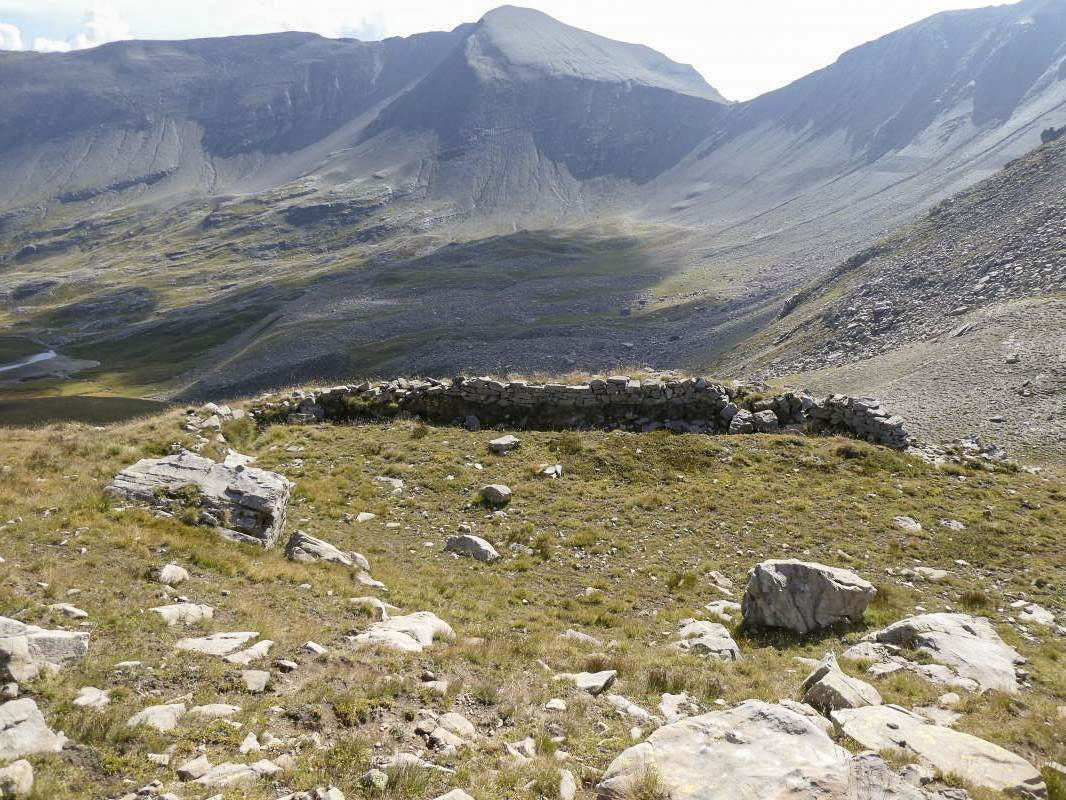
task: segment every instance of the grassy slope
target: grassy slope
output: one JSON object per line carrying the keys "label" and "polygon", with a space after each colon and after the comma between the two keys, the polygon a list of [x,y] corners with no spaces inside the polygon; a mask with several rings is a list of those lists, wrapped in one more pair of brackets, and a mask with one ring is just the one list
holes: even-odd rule
{"label": "grassy slope", "polygon": [[[861,629],[800,642],[783,636],[736,636],[746,659],[736,665],[709,662],[670,651],[680,618],[708,616],[701,606],[720,597],[703,576],[717,568],[740,583],[750,565],[763,558],[796,556],[851,567],[880,586],[881,594],[866,616],[871,627],[905,616],[919,604],[932,611],[959,607],[964,592],[1029,659],[1034,686],[1017,703],[999,695],[966,698],[959,728],[991,739],[1035,761],[1066,760],[1066,722],[1055,713],[1066,701],[1066,645],[1049,634],[1026,640],[1008,623],[1008,600],[1021,595],[1063,613],[1062,531],[1066,528],[1066,488],[1059,477],[933,468],[892,452],[843,440],[761,436],[737,438],[606,433],[521,433],[522,449],[506,458],[487,454],[485,444],[495,433],[416,426],[409,422],[354,428],[272,428],[261,434],[235,430],[241,449],[297,481],[286,530],[297,527],[368,556],[391,601],[407,611],[431,610],[452,624],[460,638],[416,657],[352,651],[342,637],[368,623],[347,604],[347,597],[370,594],[341,567],[287,563],[282,554],[229,544],[208,532],[111,503],[100,490],[116,470],[139,457],[161,453],[177,436],[177,413],[101,430],[73,425],[6,432],[0,443],[0,526],[0,613],[51,626],[71,624],[45,610],[49,602],[70,601],[88,611],[93,640],[86,660],[30,687],[50,721],[80,745],[60,756],[38,757],[36,798],[97,798],[174,776],[145,758],[173,743],[176,766],[203,744],[212,761],[242,760],[235,747],[249,730],[287,737],[321,730],[330,748],[300,750],[297,769],[280,780],[297,791],[332,780],[351,798],[363,796],[356,782],[375,754],[401,748],[422,752],[411,721],[419,708],[461,711],[480,725],[482,744],[452,761],[456,776],[414,772],[397,776],[388,798],[431,798],[451,787],[466,787],[477,799],[554,797],[554,760],[549,754],[522,771],[502,764],[501,743],[533,735],[547,754],[557,747],[570,753],[569,767],[588,781],[578,796],[590,799],[595,774],[629,744],[629,724],[606,706],[554,682],[538,660],[558,671],[619,669],[619,692],[652,709],[663,691],[688,690],[703,704],[793,696],[807,671],[793,656],[816,657],[862,635]],[[163,626],[144,610],[164,601],[145,571],[169,560],[186,566],[194,577],[176,592],[217,608],[209,630],[257,630],[277,643],[268,661],[289,657],[303,665],[289,678],[274,674],[274,691],[256,698],[235,689],[235,668],[217,659],[174,653],[173,642],[187,631]],[[127,729],[125,719],[145,706],[188,694],[194,703],[232,702],[242,707],[240,732],[219,723],[183,724],[174,737]],[[490,541],[530,543],[536,552],[484,565],[442,554],[442,543],[464,521]],[[876,684],[887,702],[917,705],[933,701],[944,689],[899,675]],[[472,503],[478,485],[500,481],[516,491],[506,515],[492,516]],[[947,583],[906,585],[884,572],[916,561],[950,570]],[[85,684],[114,690],[115,702],[104,712],[77,710],[69,701]],[[604,655],[555,637],[569,627],[618,643]],[[419,688],[418,676],[426,668],[452,683],[445,699],[431,698]],[[392,498],[373,479],[381,474],[405,478],[404,494]],[[276,789],[266,783],[226,794],[230,798],[273,798]],[[567,473],[558,481],[537,478],[532,465],[561,462]],[[891,522],[900,513],[922,521],[926,533],[906,535]],[[550,715],[540,709],[554,695],[568,698],[569,711]],[[315,658],[299,650],[309,638],[329,647],[329,656]],[[367,510],[380,515],[369,523],[348,524],[342,516]],[[142,660],[141,672],[115,672],[115,662]],[[962,533],[938,527],[941,517],[964,521]]]}

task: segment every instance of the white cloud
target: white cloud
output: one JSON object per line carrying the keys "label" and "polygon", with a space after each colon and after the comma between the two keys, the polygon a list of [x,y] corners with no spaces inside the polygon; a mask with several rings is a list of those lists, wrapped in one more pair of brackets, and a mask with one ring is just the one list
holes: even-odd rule
{"label": "white cloud", "polygon": [[129,25],[119,14],[113,6],[106,4],[97,4],[87,11],[83,19],[82,30],[65,40],[52,39],[44,37],[35,37],[32,49],[43,52],[67,52],[72,50],[89,48],[114,41],[135,38]]}
{"label": "white cloud", "polygon": [[72,49],[72,45],[68,41],[55,40],[42,37],[36,37],[33,42],[32,50],[40,52],[67,52]]}
{"label": "white cloud", "polygon": [[95,46],[109,42],[134,38],[129,25],[119,15],[113,7],[106,5],[98,5],[89,11],[85,18],[84,29],[73,37],[72,44],[75,49],[80,49]]}
{"label": "white cloud", "polygon": [[20,29],[16,26],[8,23],[0,22],[0,50],[23,50],[23,44]]}

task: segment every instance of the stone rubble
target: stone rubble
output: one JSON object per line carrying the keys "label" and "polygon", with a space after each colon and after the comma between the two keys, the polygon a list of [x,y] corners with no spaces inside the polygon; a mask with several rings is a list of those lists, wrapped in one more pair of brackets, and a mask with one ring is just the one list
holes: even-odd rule
{"label": "stone rubble", "polygon": [[749,401],[747,388],[726,387],[703,378],[635,380],[623,375],[572,385],[531,383],[524,381],[503,382],[484,377],[414,380],[401,379],[315,389],[296,389],[284,397],[265,396],[254,402],[250,412],[258,422],[301,424],[409,414],[437,424],[456,424],[475,429],[489,425],[507,425],[515,429],[614,428],[637,431],[668,430],[693,433],[740,433],[770,432],[785,428],[845,433],[902,450],[911,442],[902,419],[887,412],[877,400],[838,395],[817,399],[805,394],[788,393],[769,399]]}

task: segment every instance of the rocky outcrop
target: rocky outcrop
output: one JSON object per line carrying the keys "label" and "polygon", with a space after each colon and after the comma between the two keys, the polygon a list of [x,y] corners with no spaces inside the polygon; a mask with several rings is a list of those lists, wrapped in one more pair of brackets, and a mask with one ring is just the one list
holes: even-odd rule
{"label": "rocky outcrop", "polygon": [[44,670],[60,668],[64,665],[81,659],[88,651],[89,633],[77,631],[47,630],[4,617],[0,617],[0,678],[20,682],[31,680]]}
{"label": "rocky outcrop", "polygon": [[832,718],[838,729],[864,747],[879,751],[888,750],[902,750],[922,758],[946,775],[954,775],[978,787],[1028,798],[1047,798],[1047,790],[1039,772],[1024,759],[998,746],[973,736],[934,724],[925,718],[894,705],[886,705],[834,711]]}
{"label": "rocky outcrop", "polygon": [[243,465],[227,466],[187,451],[158,459],[144,459],[120,472],[106,488],[107,493],[127,499],[144,502],[171,514],[189,508],[197,514],[199,522],[217,529],[227,538],[272,547],[280,534],[292,485],[286,478],[276,473]]}
{"label": "rocky outcrop", "polygon": [[790,393],[759,400],[750,387],[731,388],[698,377],[679,380],[635,380],[623,375],[573,385],[528,383],[524,381],[502,382],[487,378],[457,378],[451,381],[398,379],[392,381],[298,390],[286,397],[263,397],[253,405],[252,412],[260,422],[286,421],[291,424],[385,418],[404,413],[438,424],[460,424],[472,417],[481,425],[506,425],[521,429],[600,428],[648,431],[661,429],[697,433],[738,433],[771,432],[786,429],[845,433],[897,448],[906,447],[909,441],[903,420],[886,412],[877,401],[839,396],[817,399],[804,394]]}
{"label": "rocky outcrop", "polygon": [[933,613],[904,619],[866,637],[871,642],[916,649],[926,654],[935,661],[950,668],[955,674],[973,681],[981,688],[1016,693],[1019,689],[1017,667],[1025,662],[1021,655],[1001,639],[988,619],[959,613]]}
{"label": "rocky outcrop", "polygon": [[795,560],[769,560],[756,565],[749,573],[749,579],[742,602],[742,610],[745,627],[783,628],[802,635],[843,623],[855,623],[861,621],[866,608],[877,592],[871,584],[848,570]]}
{"label": "rocky outcrop", "polygon": [[632,789],[650,778],[658,782],[658,795],[676,800],[727,800],[788,797],[792,800],[849,800],[856,797],[876,797],[888,800],[918,800],[934,796],[907,784],[873,753],[854,756],[834,742],[825,732],[806,717],[780,705],[750,699],[735,708],[688,718],[657,729],[647,740],[623,752],[609,765],[597,789],[599,800],[622,800],[633,796]]}

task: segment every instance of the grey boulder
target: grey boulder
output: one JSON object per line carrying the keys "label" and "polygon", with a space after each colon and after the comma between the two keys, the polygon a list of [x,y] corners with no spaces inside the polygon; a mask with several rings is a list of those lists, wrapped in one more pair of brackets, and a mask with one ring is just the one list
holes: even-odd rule
{"label": "grey boulder", "polygon": [[677,649],[700,656],[711,656],[723,661],[741,661],[741,654],[739,648],[726,627],[719,623],[699,620],[687,619],[681,621],[680,640],[674,645]]}
{"label": "grey boulder", "polygon": [[143,502],[166,511],[172,511],[191,503],[200,509],[200,521],[217,529],[227,538],[272,547],[280,534],[292,485],[283,475],[244,465],[227,466],[184,450],[176,454],[158,459],[143,459],[121,471],[106,488],[107,493],[126,499]]}
{"label": "grey boulder", "polygon": [[0,679],[21,682],[31,680],[44,670],[56,669],[82,658],[88,651],[89,633],[80,631],[48,630],[0,616]]}
{"label": "grey boulder", "polygon": [[20,760],[0,769],[0,798],[19,798],[30,794],[33,788],[34,776],[31,764],[25,760]]}
{"label": "grey boulder", "polygon": [[827,715],[835,710],[882,704],[882,698],[876,689],[869,684],[845,674],[840,668],[833,653],[829,653],[808,677],[804,681],[801,688],[804,703]]}
{"label": "grey boulder", "polygon": [[1017,666],[1025,662],[1021,655],[1001,639],[988,619],[959,613],[931,613],[904,619],[870,635],[866,639],[880,644],[909,647],[921,651],[959,676],[974,681],[983,689],[1017,693],[1019,689]]}
{"label": "grey boulder", "polygon": [[483,562],[493,562],[500,558],[499,554],[493,546],[483,538],[468,534],[451,536],[446,542],[445,550],[461,556],[470,557]]}
{"label": "grey boulder", "polygon": [[555,676],[555,680],[563,680],[571,682],[577,689],[596,696],[607,690],[614,683],[618,672],[614,670],[606,670],[594,673],[583,672],[579,673],[563,673]]}
{"label": "grey boulder", "polygon": [[977,737],[934,724],[925,718],[894,705],[884,705],[853,709],[844,709],[833,712],[831,718],[838,729],[864,747],[874,750],[901,750],[923,758],[944,774],[955,775],[978,787],[1033,798],[1047,798],[1047,790],[1039,772],[1024,759],[998,746]]}
{"label": "grey boulder", "polygon": [[505,455],[520,445],[520,440],[516,437],[512,435],[505,435],[489,442],[488,447],[495,455]]}
{"label": "grey boulder", "polygon": [[783,628],[801,635],[828,628],[840,623],[855,623],[861,621],[866,608],[877,590],[868,582],[848,570],[796,560],[770,560],[758,564],[751,570],[742,603],[742,610],[745,627]]}
{"label": "grey boulder", "polygon": [[0,763],[31,755],[61,751],[67,740],[62,733],[54,733],[48,726],[33,699],[21,698],[0,705]]}
{"label": "grey boulder", "polygon": [[291,561],[303,562],[328,561],[369,571],[369,563],[361,554],[350,552],[344,552],[327,541],[313,537],[301,531],[296,531],[291,536],[286,546],[286,555]]}
{"label": "grey boulder", "polygon": [[490,484],[482,487],[480,491],[480,496],[483,502],[490,506],[497,507],[501,507],[507,505],[510,501],[512,497],[512,492],[510,488],[502,484]]}

